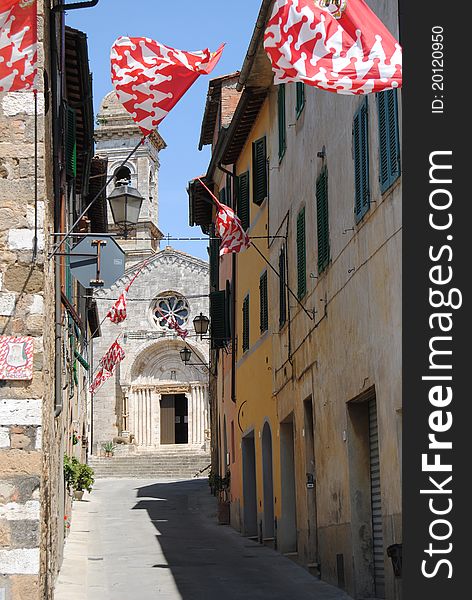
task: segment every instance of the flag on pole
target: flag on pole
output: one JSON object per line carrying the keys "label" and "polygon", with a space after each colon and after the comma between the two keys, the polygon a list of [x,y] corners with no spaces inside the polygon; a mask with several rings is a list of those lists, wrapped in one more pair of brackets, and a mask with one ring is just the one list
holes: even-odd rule
{"label": "flag on pole", "polygon": [[116,339],[107,352],[100,361],[100,366],[112,375],[117,364],[121,362],[125,357],[125,353],[123,349]]}
{"label": "flag on pole", "polygon": [[209,74],[217,64],[223,51],[224,43],[213,53],[208,50],[194,52],[180,51],[145,37],[119,37],[112,46],[111,55],[111,77],[119,100],[146,136],[154,130],[201,74]]}
{"label": "flag on pole", "polygon": [[329,91],[342,94],[368,94],[402,86],[402,49],[398,42],[363,0],[275,0],[273,11],[266,28],[264,38],[264,47],[271,62],[276,84],[291,82],[301,82]]}
{"label": "flag on pole", "polygon": [[92,384],[89,388],[89,393],[94,394],[99,389],[104,382],[112,376],[112,373],[102,368],[100,368],[95,377]]}
{"label": "flag on pole", "polygon": [[216,235],[221,238],[220,251],[220,256],[231,253],[238,253],[249,247],[250,241],[248,236],[242,226],[240,219],[230,207],[218,202],[218,210],[216,220]]}
{"label": "flag on pole", "polygon": [[24,90],[34,90],[37,71],[37,0],[0,0],[0,92],[10,92]]}
{"label": "flag on pole", "polygon": [[126,290],[119,297],[110,309],[106,315],[113,323],[117,324],[121,323],[126,319],[127,315],[127,307]]}

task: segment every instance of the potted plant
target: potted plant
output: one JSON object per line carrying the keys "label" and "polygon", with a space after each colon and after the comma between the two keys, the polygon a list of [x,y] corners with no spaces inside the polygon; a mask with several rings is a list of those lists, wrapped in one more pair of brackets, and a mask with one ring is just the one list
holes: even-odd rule
{"label": "potted plant", "polygon": [[230,524],[230,506],[229,495],[230,479],[231,475],[229,469],[224,478],[216,474],[213,477],[213,485],[218,497],[218,520],[219,524]]}
{"label": "potted plant", "polygon": [[90,493],[94,482],[94,470],[86,464],[82,463],[76,458],[65,455],[64,458],[64,478],[67,490],[71,496],[73,495],[77,500],[82,500],[85,489]]}
{"label": "potted plant", "polygon": [[108,441],[103,444],[103,448],[106,457],[112,457],[116,448],[112,441]]}

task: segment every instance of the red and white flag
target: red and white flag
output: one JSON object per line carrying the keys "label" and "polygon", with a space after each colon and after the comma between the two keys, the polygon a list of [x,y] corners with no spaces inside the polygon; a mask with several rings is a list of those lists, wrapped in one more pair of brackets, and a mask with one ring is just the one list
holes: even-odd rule
{"label": "red and white flag", "polygon": [[398,42],[363,0],[275,0],[273,11],[265,31],[264,46],[275,74],[274,83],[301,82],[325,90],[342,94],[367,94],[400,87],[402,83],[402,49]]}
{"label": "red and white flag", "polygon": [[166,317],[167,323],[169,328],[175,331],[178,336],[185,340],[189,334],[188,330],[184,329],[180,326],[175,318],[176,317],[168,317],[167,319]]}
{"label": "red and white flag", "polygon": [[119,37],[112,46],[111,55],[111,76],[118,98],[145,135],[149,135],[159,124],[198,78],[201,74],[209,74],[220,60],[224,44],[214,53],[207,50],[195,52],[188,52],[171,48],[151,39],[142,37]]}
{"label": "red and white flag", "polygon": [[93,394],[99,389],[104,382],[112,376],[112,373],[102,368],[100,368],[95,377],[92,384],[89,388],[89,392]]}
{"label": "red and white flag", "polygon": [[100,366],[105,370],[113,374],[115,368],[117,364],[121,362],[125,357],[125,353],[123,349],[117,339],[111,346],[107,352],[100,361]]}
{"label": "red and white flag", "polygon": [[117,324],[121,323],[126,319],[127,315],[127,309],[126,290],[119,297],[110,309],[106,315],[113,323]]}
{"label": "red and white flag", "polygon": [[0,92],[8,92],[35,89],[35,80],[37,73],[37,0],[0,0]]}
{"label": "red and white flag", "polygon": [[248,236],[242,226],[240,219],[230,207],[218,202],[218,210],[216,220],[216,235],[221,238],[220,251],[220,256],[231,253],[238,253],[249,247],[250,241]]}

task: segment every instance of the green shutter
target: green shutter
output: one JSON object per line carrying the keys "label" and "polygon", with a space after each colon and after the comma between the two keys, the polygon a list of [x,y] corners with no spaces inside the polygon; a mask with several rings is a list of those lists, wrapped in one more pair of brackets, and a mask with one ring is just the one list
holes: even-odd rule
{"label": "green shutter", "polygon": [[328,173],[325,166],[317,179],[316,186],[317,225],[318,249],[318,270],[320,274],[329,265],[330,256],[329,233],[328,187]]}
{"label": "green shutter", "polygon": [[286,280],[286,262],[285,247],[283,247],[280,252],[279,257],[279,326],[281,327],[286,323],[287,303]]}
{"label": "green shutter", "polygon": [[278,150],[279,160],[281,160],[285,154],[286,146],[286,119],[285,96],[285,84],[279,84],[278,89],[278,123],[279,145],[279,152]]}
{"label": "green shutter", "polygon": [[296,85],[296,114],[297,118],[299,117],[304,107],[305,103],[305,84],[302,82],[297,82]]}
{"label": "green shutter", "polygon": [[242,348],[243,352],[248,351],[250,344],[250,333],[249,312],[249,294],[244,298],[242,310],[243,314],[243,337]]}
{"label": "green shutter", "polygon": [[228,305],[225,290],[210,292],[210,320],[211,326],[210,335],[212,344],[212,348],[223,348],[229,339]]}
{"label": "green shutter", "polygon": [[249,190],[249,171],[247,171],[238,176],[238,215],[241,221],[244,230],[248,230],[250,223],[250,213]]}
{"label": "green shutter", "polygon": [[227,174],[226,177],[226,189],[225,194],[226,204],[231,207],[232,205],[232,187],[231,182],[232,184],[232,178],[231,176]]}
{"label": "green shutter", "polygon": [[264,201],[267,196],[267,163],[266,138],[264,137],[253,143],[253,202],[259,206]]}
{"label": "green shutter", "polygon": [[297,220],[297,235],[296,239],[297,245],[297,271],[298,297],[299,299],[303,298],[306,293],[306,250],[305,227],[305,208],[303,208],[298,215]]}
{"label": "green shutter", "polygon": [[260,278],[259,290],[260,294],[260,329],[261,333],[268,330],[268,284],[267,271],[265,271]]}
{"label": "green shutter", "polygon": [[400,146],[398,116],[398,101],[397,90],[389,90],[377,94],[377,99],[379,123],[379,133],[380,181],[381,193],[385,192],[396,180],[400,174]]}
{"label": "green shutter", "polygon": [[353,147],[354,159],[355,181],[355,212],[356,220],[359,221],[369,209],[370,205],[369,165],[368,125],[368,104],[366,97],[354,118],[353,129]]}
{"label": "green shutter", "polygon": [[224,204],[226,204],[226,189],[224,188],[220,190],[219,195],[219,201]]}
{"label": "green shutter", "polygon": [[220,258],[219,254],[220,246],[220,239],[215,237],[215,231],[213,226],[211,229],[211,234],[212,238],[210,239],[209,246],[210,287],[213,289],[219,289],[219,274]]}
{"label": "green shutter", "polygon": [[66,129],[65,144],[66,166],[66,174],[71,177],[76,177],[77,171],[77,153],[76,130],[76,111],[68,106],[66,106]]}

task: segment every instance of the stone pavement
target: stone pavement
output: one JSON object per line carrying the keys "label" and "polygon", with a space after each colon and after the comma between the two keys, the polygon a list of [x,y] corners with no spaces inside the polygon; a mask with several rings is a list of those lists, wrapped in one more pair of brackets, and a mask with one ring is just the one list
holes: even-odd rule
{"label": "stone pavement", "polygon": [[209,492],[207,480],[166,481],[118,480],[96,480],[94,491],[81,502],[75,502],[71,530],[66,544],[64,561],[56,588],[55,600],[175,600],[351,600],[345,593],[314,578],[306,571],[279,553],[241,536],[231,528],[216,524],[216,502]]}

